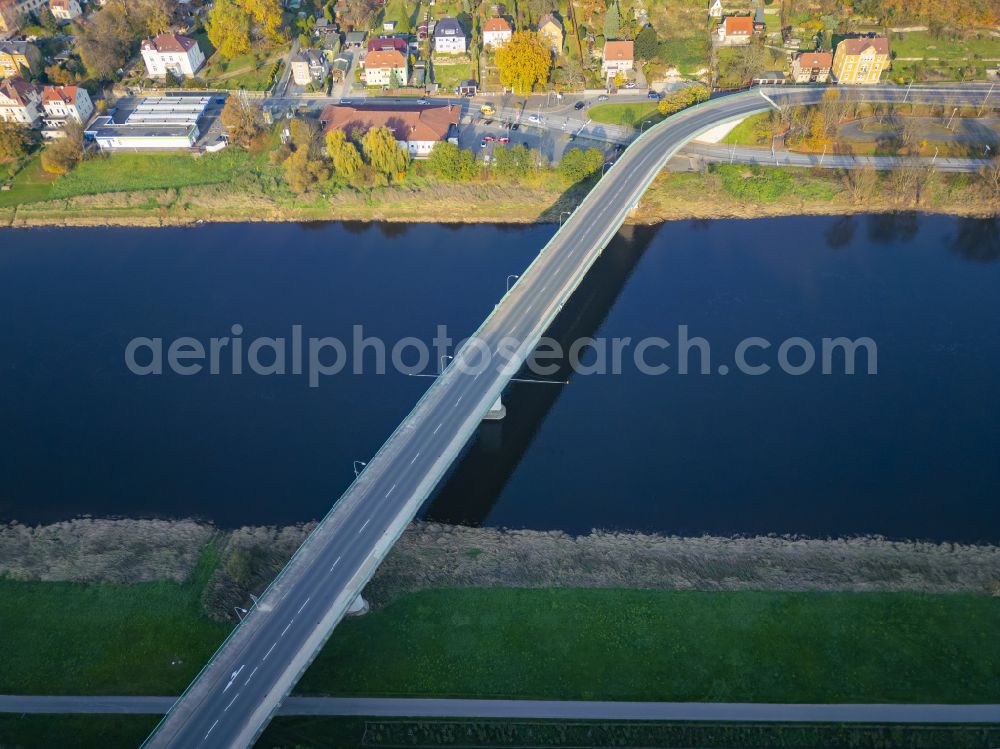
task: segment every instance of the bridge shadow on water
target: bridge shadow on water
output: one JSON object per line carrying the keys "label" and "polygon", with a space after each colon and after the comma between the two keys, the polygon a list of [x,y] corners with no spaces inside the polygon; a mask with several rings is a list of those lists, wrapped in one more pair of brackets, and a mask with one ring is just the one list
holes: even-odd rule
{"label": "bridge shadow on water", "polygon": [[[508,412],[502,422],[482,422],[476,434],[437,489],[423,514],[423,519],[443,523],[479,526],[485,522],[507,483],[532,443],[541,425],[567,385],[516,383],[510,385],[502,396]],[[594,336],[598,332],[636,266],[660,228],[626,225],[618,233],[595,263],[545,335],[558,342],[565,353],[576,339]],[[567,358],[546,360],[545,364],[558,364],[558,372],[544,378],[559,382],[571,381],[572,375]],[[533,378],[532,374],[523,370],[517,377]]]}

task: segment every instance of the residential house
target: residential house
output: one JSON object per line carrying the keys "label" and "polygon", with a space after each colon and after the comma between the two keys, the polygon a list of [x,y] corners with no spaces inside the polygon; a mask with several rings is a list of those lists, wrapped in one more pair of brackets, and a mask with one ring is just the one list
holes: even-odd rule
{"label": "residential house", "polygon": [[59,21],[72,21],[82,15],[82,8],[77,0],[49,0],[49,8],[54,18]]}
{"label": "residential house", "polygon": [[353,31],[346,34],[344,45],[345,49],[360,49],[365,45],[366,32],[362,31]]}
{"label": "residential house", "polygon": [[26,41],[0,41],[0,75],[5,77],[31,75],[38,72],[41,68],[41,54],[36,46]]}
{"label": "residential house", "polygon": [[794,55],[791,68],[792,79],[796,83],[825,83],[829,81],[832,66],[833,54],[824,52],[799,52]]}
{"label": "residential house", "polygon": [[614,78],[620,73],[624,74],[634,68],[634,41],[606,41],[603,49],[602,58],[601,74],[606,80]]}
{"label": "residential house", "polygon": [[291,63],[291,71],[294,83],[300,86],[307,86],[314,83],[321,83],[326,77],[329,71],[329,65],[325,55],[320,50],[308,49],[299,52]]}
{"label": "residential house", "polygon": [[890,54],[888,39],[884,37],[866,37],[842,40],[837,46],[833,61],[832,74],[839,84],[871,84],[878,83],[882,72],[889,66]]}
{"label": "residential house", "polygon": [[319,119],[325,123],[325,131],[342,130],[351,138],[358,139],[373,127],[389,127],[393,132],[397,143],[415,158],[427,158],[436,143],[446,141],[457,144],[460,107],[451,105],[433,105],[416,108],[410,107],[395,109],[388,107],[364,105],[331,105],[324,110]]}
{"label": "residential house", "polygon": [[405,55],[408,51],[408,44],[405,38],[397,36],[388,36],[382,35],[369,40],[367,44],[367,48],[368,52],[380,50],[384,51],[394,49]]}
{"label": "residential house", "polygon": [[19,31],[26,19],[41,12],[47,5],[48,0],[0,0],[0,32],[13,33]]}
{"label": "residential house", "polygon": [[37,87],[19,76],[11,76],[0,81],[0,121],[15,122],[31,127],[36,126],[41,119],[41,98]]}
{"label": "residential house", "polygon": [[762,7],[758,6],[755,11],[753,17],[753,33],[765,33],[767,26],[764,9]]}
{"label": "residential house", "polygon": [[478,94],[478,82],[472,79],[465,79],[460,82],[456,89],[456,93],[462,96],[473,97]]}
{"label": "residential house", "polygon": [[334,59],[331,68],[331,76],[335,82],[342,82],[351,68],[352,61],[352,57],[345,54],[341,54]]}
{"label": "residential house", "polygon": [[509,41],[512,37],[512,27],[503,17],[494,17],[486,20],[483,25],[483,47],[495,49],[501,47]]}
{"label": "residential house", "polygon": [[557,56],[561,54],[563,48],[564,34],[564,28],[562,23],[559,18],[552,13],[547,13],[540,18],[538,26],[538,35],[544,44]]}
{"label": "residential house", "polygon": [[94,105],[86,89],[80,86],[45,86],[42,91],[41,101],[47,126],[61,127],[71,121],[82,125],[88,122],[95,109]]}
{"label": "residential house", "polygon": [[424,20],[419,23],[417,27],[417,39],[422,41],[428,38],[430,32],[429,28],[431,23],[427,20]]}
{"label": "residential house", "polygon": [[718,28],[717,35],[717,44],[724,46],[740,46],[750,44],[753,34],[753,18],[749,16],[732,16],[726,18]]}
{"label": "residential house", "polygon": [[179,78],[194,76],[204,63],[205,58],[197,41],[191,38],[168,32],[142,42],[140,50],[150,77],[165,77],[168,71]]}
{"label": "residential house", "polygon": [[394,49],[370,51],[363,61],[365,81],[366,86],[401,87],[406,85],[409,77],[408,60],[406,55]]}
{"label": "residential house", "polygon": [[453,17],[445,17],[436,22],[433,34],[433,46],[435,52],[450,54],[465,54],[467,47],[466,33],[457,19]]}
{"label": "residential house", "polygon": [[710,18],[722,19],[724,13],[724,9],[721,0],[710,0],[708,12]]}

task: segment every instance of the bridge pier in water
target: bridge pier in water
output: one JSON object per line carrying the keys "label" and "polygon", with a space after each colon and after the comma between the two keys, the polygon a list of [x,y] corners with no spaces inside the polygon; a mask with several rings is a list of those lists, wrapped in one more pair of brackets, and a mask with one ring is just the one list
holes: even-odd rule
{"label": "bridge pier in water", "polygon": [[500,395],[484,417],[484,421],[501,421],[506,415],[506,408],[502,402],[502,396]]}

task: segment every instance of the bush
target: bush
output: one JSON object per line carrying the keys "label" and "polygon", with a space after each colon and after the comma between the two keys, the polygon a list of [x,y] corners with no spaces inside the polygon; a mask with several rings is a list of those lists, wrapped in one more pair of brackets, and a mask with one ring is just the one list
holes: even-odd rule
{"label": "bush", "polygon": [[716,169],[721,178],[723,188],[731,195],[739,199],[755,203],[770,203],[775,202],[793,190],[792,178],[788,171],[777,169],[764,169],[760,167],[749,167],[729,165],[719,165]]}
{"label": "bush", "polygon": [[572,183],[580,182],[601,169],[604,162],[604,155],[598,148],[591,148],[586,151],[574,148],[566,151],[559,163],[558,168],[559,174]]}

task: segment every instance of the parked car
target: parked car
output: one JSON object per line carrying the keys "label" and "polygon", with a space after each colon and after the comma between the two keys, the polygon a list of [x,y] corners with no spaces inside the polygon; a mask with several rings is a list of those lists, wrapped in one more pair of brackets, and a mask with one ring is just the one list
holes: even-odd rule
{"label": "parked car", "polygon": [[609,97],[607,94],[602,94],[597,97],[597,101],[599,102],[603,102],[608,101]]}
{"label": "parked car", "polygon": [[424,98],[420,98],[422,99],[418,99],[416,103],[419,105],[427,105],[431,102],[428,100]]}
{"label": "parked car", "polygon": [[504,144],[509,144],[511,139],[507,136],[501,136],[498,140],[499,143]]}
{"label": "parked car", "polygon": [[481,141],[480,147],[483,148],[484,148],[487,146],[487,142],[485,138]]}
{"label": "parked car", "polygon": [[583,101],[579,101],[575,103],[574,108],[576,110],[580,110],[584,108],[585,106],[585,102]]}
{"label": "parked car", "polygon": [[630,81],[625,84],[624,88],[628,89],[632,89],[636,88],[636,84],[634,81]]}
{"label": "parked car", "polygon": [[542,122],[541,117],[535,114],[533,114],[528,117],[529,122],[536,124],[538,124]]}
{"label": "parked car", "polygon": [[658,100],[660,99],[660,95],[656,92],[655,91],[651,91],[647,93],[647,98],[653,100]]}
{"label": "parked car", "polygon": [[488,134],[484,136],[483,140],[486,142],[494,142],[495,140],[494,136]]}

